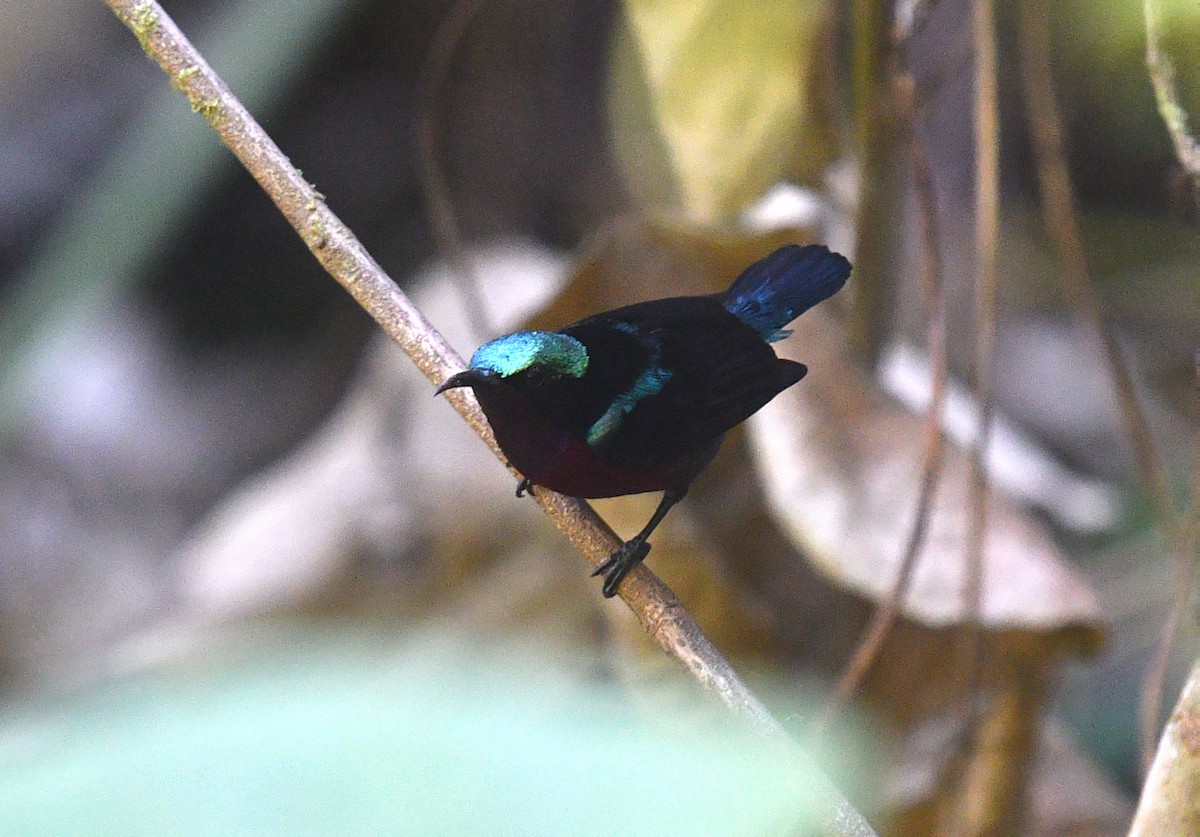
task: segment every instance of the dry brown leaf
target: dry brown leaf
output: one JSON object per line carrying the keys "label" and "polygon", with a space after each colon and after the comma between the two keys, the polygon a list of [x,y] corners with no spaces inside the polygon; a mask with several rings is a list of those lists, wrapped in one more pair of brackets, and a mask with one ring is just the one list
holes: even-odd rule
{"label": "dry brown leaf", "polygon": [[[810,373],[803,383],[786,391],[757,415],[751,424],[752,444],[773,510],[792,537],[829,577],[873,601],[885,600],[896,581],[904,544],[914,520],[922,452],[923,418],[910,414],[881,395],[865,374],[847,360],[839,325],[819,308],[796,321],[794,338],[778,346],[782,354],[809,363]],[[1043,526],[994,491],[989,506],[981,618],[988,629],[1053,630],[1073,626],[1084,627],[1096,641],[1101,620],[1095,597],[1086,582],[1066,563]],[[904,607],[905,615],[935,627],[964,621],[965,543],[969,514],[966,456],[959,450],[948,449],[925,541]]]}
{"label": "dry brown leaf", "polygon": [[[990,499],[981,606],[981,669],[975,682],[981,701],[977,736],[967,740],[960,707],[972,675],[970,658],[962,653],[962,627],[972,616],[965,605],[965,546],[970,509],[966,456],[961,451],[946,450],[942,479],[933,501],[929,526],[900,622],[896,625],[864,687],[864,696],[876,715],[894,722],[897,741],[934,740],[919,765],[901,758],[892,775],[928,777],[889,802],[898,816],[892,833],[910,835],[945,833],[985,835],[1014,833],[1025,819],[1033,753],[1047,695],[1064,654],[1096,649],[1102,640],[1100,612],[1090,587],[1065,561],[1042,526],[995,491]],[[748,423],[751,442],[773,513],[783,529],[828,579],[870,602],[887,600],[895,584],[904,546],[915,517],[925,421],[908,413],[881,394],[871,379],[846,359],[842,326],[827,312],[817,308],[794,323],[795,334],[779,352],[810,365],[809,377],[777,398]],[[960,719],[950,735],[938,735],[948,716]]]}

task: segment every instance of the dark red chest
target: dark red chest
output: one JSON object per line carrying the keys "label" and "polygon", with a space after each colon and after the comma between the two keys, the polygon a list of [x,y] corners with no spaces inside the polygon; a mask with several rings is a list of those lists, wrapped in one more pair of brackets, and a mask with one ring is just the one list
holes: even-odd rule
{"label": "dark red chest", "polygon": [[685,486],[695,474],[691,455],[664,461],[648,460],[634,464],[613,462],[599,455],[579,436],[552,425],[521,395],[502,388],[476,387],[476,395],[489,421],[499,445],[512,465],[533,483],[566,495],[585,498],[600,498],[655,491]]}

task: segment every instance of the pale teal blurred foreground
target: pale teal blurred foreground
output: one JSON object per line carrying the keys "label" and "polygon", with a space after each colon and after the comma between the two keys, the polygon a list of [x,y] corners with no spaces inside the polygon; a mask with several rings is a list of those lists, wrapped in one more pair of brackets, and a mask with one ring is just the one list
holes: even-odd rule
{"label": "pale teal blurred foreground", "polygon": [[622,692],[592,683],[574,666],[557,666],[553,654],[514,651],[483,665],[444,643],[421,643],[418,652],[374,639],[344,637],[287,644],[276,641],[254,649],[101,686],[71,698],[7,706],[0,722],[0,833],[7,835],[80,835],[583,834],[805,834],[806,777],[756,735],[724,725],[641,721]]}

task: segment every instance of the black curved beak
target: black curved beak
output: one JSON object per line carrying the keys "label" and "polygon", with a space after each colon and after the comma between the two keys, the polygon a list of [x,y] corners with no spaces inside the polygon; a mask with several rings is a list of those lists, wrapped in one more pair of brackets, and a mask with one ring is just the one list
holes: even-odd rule
{"label": "black curved beak", "polygon": [[468,369],[453,375],[440,385],[435,391],[435,397],[440,394],[449,389],[465,387],[471,387],[480,382],[480,376],[476,371]]}

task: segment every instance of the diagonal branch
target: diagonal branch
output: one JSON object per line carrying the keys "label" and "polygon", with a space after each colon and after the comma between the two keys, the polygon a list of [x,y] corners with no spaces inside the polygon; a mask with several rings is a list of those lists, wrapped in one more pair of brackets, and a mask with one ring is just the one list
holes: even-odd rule
{"label": "diagonal branch", "polygon": [[[104,0],[125,26],[135,34],[147,55],[159,65],[266,192],[324,268],[342,285],[434,384],[463,368],[462,359],[387,275],[345,225],[324,203],[324,197],[298,172],[159,5],[151,0]],[[781,746],[793,746],[777,720],[745,686],[670,590],[647,569],[639,564],[624,581],[619,593],[652,637],[724,703]],[[537,502],[593,566],[603,562],[621,543],[587,503],[543,490],[536,495]],[[821,814],[827,834],[866,837],[876,833],[835,787],[826,782],[816,795],[825,807]],[[505,461],[474,398],[459,389],[448,393],[448,400],[501,460]]]}

